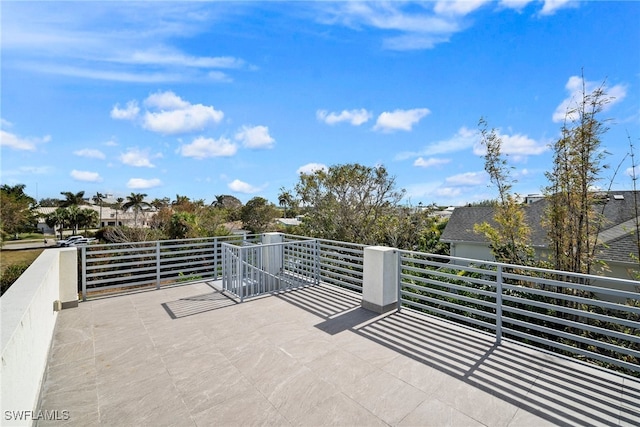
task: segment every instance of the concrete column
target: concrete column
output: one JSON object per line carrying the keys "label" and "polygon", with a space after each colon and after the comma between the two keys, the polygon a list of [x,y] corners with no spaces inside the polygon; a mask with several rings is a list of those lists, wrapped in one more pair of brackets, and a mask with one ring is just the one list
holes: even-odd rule
{"label": "concrete column", "polygon": [[78,305],[78,261],[77,248],[71,248],[59,248],[59,286],[60,300],[62,303],[62,309],[77,307]]}
{"label": "concrete column", "polygon": [[364,272],[363,283],[363,295],[361,306],[365,309],[379,313],[384,313],[395,309],[397,305],[398,285],[398,263],[396,249],[379,246],[373,246],[364,248],[364,257],[363,268]]}

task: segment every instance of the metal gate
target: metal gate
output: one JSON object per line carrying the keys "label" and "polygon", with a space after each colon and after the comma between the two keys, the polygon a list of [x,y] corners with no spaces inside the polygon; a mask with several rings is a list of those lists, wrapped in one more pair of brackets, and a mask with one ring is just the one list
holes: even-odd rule
{"label": "metal gate", "polygon": [[224,290],[234,295],[242,301],[246,298],[303,286],[319,284],[319,267],[318,244],[316,240],[302,240],[278,243],[264,244],[257,244],[242,242],[236,244],[228,243],[222,243],[222,285]]}

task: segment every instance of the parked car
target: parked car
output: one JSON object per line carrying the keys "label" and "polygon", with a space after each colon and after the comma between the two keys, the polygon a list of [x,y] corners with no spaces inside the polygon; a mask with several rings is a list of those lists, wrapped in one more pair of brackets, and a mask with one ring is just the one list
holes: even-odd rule
{"label": "parked car", "polygon": [[56,243],[56,246],[61,247],[65,247],[76,241],[81,239],[85,239],[84,236],[80,235],[74,235],[62,240],[58,240]]}
{"label": "parked car", "polygon": [[75,240],[67,245],[70,246],[81,246],[89,244],[97,240],[95,239],[97,238],[84,238],[83,236],[83,238]]}

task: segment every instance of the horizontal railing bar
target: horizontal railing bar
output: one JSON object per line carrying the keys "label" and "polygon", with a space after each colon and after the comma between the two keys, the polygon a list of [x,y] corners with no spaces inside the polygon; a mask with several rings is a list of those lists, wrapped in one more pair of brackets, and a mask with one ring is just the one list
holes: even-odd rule
{"label": "horizontal railing bar", "polygon": [[[503,306],[503,312],[508,312],[522,315],[540,320],[545,320],[551,323],[560,324],[577,329],[589,331],[609,337],[615,337],[624,340],[640,343],[640,336],[634,336],[630,334],[623,333],[608,329],[602,328],[584,323],[562,318],[550,316],[542,313],[537,313],[510,306]],[[526,322],[531,324],[530,329],[535,329],[538,325],[534,323]],[[507,321],[508,316],[507,315],[503,321]]]}
{"label": "horizontal railing bar", "polygon": [[619,310],[631,312],[638,314],[640,314],[640,307],[636,307],[599,300],[592,299],[548,291],[541,290],[532,288],[506,284],[503,284],[503,289],[507,289],[521,291],[537,295],[544,296],[556,299],[560,299],[568,301],[579,302],[588,305],[610,308],[615,310]]}
{"label": "horizontal railing bar", "polygon": [[[497,316],[493,313],[457,304],[443,300],[441,300],[423,295],[413,293],[403,290],[401,295],[413,298],[454,309],[465,312],[472,313],[477,315],[495,320]],[[468,321],[473,322],[474,319],[467,317]]]}
{"label": "horizontal railing bar", "polygon": [[[401,275],[401,278],[422,283],[459,290],[464,292],[468,292],[475,293],[485,296],[496,298],[496,291],[489,291],[481,289],[466,286],[462,285],[453,284],[446,282],[440,282],[436,280],[426,278],[422,278],[414,276],[409,276]],[[412,286],[413,284],[404,280],[401,282],[402,286]],[[425,287],[425,289],[433,289],[429,287]]]}
{"label": "horizontal railing bar", "polygon": [[503,273],[503,278],[510,278],[516,280],[530,282],[540,284],[547,286],[555,286],[567,289],[573,289],[591,292],[591,293],[596,292],[603,294],[625,298],[632,298],[637,297],[637,293],[621,290],[600,287],[593,285],[586,285],[569,282],[564,282],[552,279],[534,277],[530,276],[508,273]]}
{"label": "horizontal railing bar", "polygon": [[[489,281],[484,279],[474,278],[466,276],[459,276],[455,274],[437,271],[435,270],[420,270],[414,267],[410,267],[405,265],[406,266],[402,266],[401,271],[411,271],[425,274],[430,275],[434,275],[440,277],[444,277],[452,280],[463,281],[471,283],[484,285],[494,287],[496,287],[495,281]],[[403,277],[420,278],[420,276],[409,275],[402,273]]]}
{"label": "horizontal railing bar", "polygon": [[508,301],[520,304],[533,306],[549,310],[553,310],[582,317],[589,318],[606,322],[611,322],[633,328],[638,328],[639,326],[637,321],[623,319],[609,316],[588,311],[561,306],[557,304],[546,303],[541,301],[527,299],[505,294],[502,297],[503,301]]}
{"label": "horizontal railing bar", "polygon": [[[403,283],[402,286],[404,288],[412,289],[430,293],[446,297],[464,301],[475,304],[481,305],[485,307],[495,309],[496,307],[496,303],[462,295],[456,293],[439,290],[433,288],[425,287],[417,285]],[[419,299],[423,295],[417,294]],[[494,296],[495,299],[495,293]]]}
{"label": "horizontal railing bar", "polygon": [[[427,305],[412,301],[402,299],[402,305],[416,307],[433,313],[437,313],[447,317],[453,318],[457,319],[466,323],[471,323],[477,326],[482,326],[488,329],[494,330],[497,328],[494,324],[483,321],[479,319],[475,319],[455,313],[451,312]],[[418,312],[420,311],[414,310]]]}
{"label": "horizontal railing bar", "polygon": [[503,326],[503,332],[515,336],[528,340],[534,341],[544,345],[575,354],[579,354],[593,359],[612,364],[634,371],[638,371],[638,366],[634,364],[626,362],[622,360],[603,355],[587,350],[550,340],[520,331],[509,328]]}
{"label": "horizontal railing bar", "polygon": [[[618,353],[634,355],[635,358],[640,358],[640,352],[632,350],[628,348],[618,346],[601,341],[592,339],[569,333],[556,329],[550,328],[540,325],[535,325],[535,330],[539,332],[546,332],[548,335],[560,337],[585,344],[610,350]],[[532,324],[524,321],[508,317],[503,317],[503,324],[508,323],[524,327],[525,328],[531,329]]]}
{"label": "horizontal railing bar", "polygon": [[136,265],[143,265],[148,264],[155,265],[156,263],[155,259],[151,259],[125,262],[99,264],[95,264],[90,266],[87,266],[86,271],[97,270],[105,270],[103,269],[112,270],[121,267]]}

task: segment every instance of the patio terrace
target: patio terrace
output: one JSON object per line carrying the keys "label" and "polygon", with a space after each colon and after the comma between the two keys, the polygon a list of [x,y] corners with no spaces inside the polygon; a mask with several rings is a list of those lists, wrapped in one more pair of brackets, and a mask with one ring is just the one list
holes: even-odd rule
{"label": "patio terrace", "polygon": [[361,294],[324,284],[293,289],[239,303],[218,292],[220,282],[203,281],[195,283],[91,300],[59,313],[38,408],[49,411],[68,411],[68,420],[38,421],[36,425],[201,426],[224,425],[416,425],[445,426],[640,425],[640,381],[503,340],[498,346],[494,336],[407,310],[378,314],[361,308]]}

